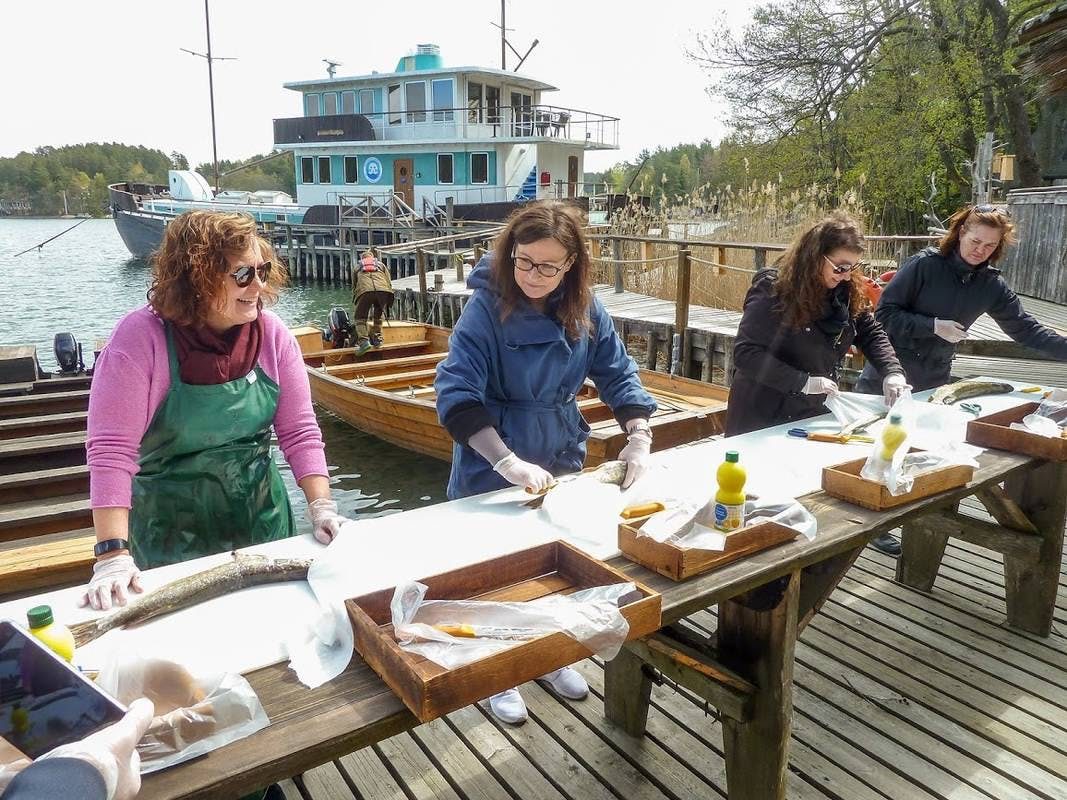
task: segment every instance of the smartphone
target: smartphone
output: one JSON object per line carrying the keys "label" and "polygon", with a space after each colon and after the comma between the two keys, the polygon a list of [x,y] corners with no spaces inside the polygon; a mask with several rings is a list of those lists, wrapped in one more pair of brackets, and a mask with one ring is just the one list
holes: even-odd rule
{"label": "smartphone", "polygon": [[125,708],[36,638],[9,620],[0,620],[0,739],[32,760],[58,746],[79,740],[101,728],[116,722],[124,716]]}

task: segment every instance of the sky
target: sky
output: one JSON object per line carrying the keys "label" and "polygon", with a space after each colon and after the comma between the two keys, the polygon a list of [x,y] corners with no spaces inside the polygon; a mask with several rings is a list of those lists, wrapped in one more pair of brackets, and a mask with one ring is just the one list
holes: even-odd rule
{"label": "sky", "polygon": [[[0,15],[6,35],[0,53],[0,157],[42,146],[108,141],[181,152],[195,165],[212,158],[206,61],[180,50],[206,51],[203,0],[37,0],[2,5]],[[520,70],[560,89],[543,97],[546,103],[620,117],[620,150],[587,153],[586,171],[596,171],[635,157],[642,149],[724,137],[727,109],[705,91],[712,78],[684,55],[685,47],[695,48],[697,32],[715,35],[728,25],[737,32],[747,21],[754,0],[659,0],[654,5],[573,0],[506,0],[508,38],[521,54],[535,38],[540,41]],[[272,119],[301,115],[299,93],[282,88],[282,83],[325,76],[324,58],[342,62],[337,76],[393,71],[397,61],[421,43],[438,43],[446,66],[500,66],[499,0],[361,2],[330,0],[214,0],[211,4],[212,55],[237,59],[214,63],[215,106],[219,158],[243,158],[272,150]],[[509,50],[509,70],[517,62]]]}

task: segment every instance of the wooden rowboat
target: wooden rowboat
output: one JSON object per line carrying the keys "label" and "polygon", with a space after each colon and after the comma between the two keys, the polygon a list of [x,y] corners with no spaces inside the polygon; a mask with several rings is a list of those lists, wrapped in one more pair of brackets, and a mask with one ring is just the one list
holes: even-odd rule
{"label": "wooden rowboat", "polygon": [[[292,329],[301,349],[308,372],[313,401],[358,429],[395,445],[450,462],[453,442],[437,419],[433,382],[437,364],[447,356],[449,330],[426,324],[390,321],[383,330],[384,346],[357,357],[355,348],[331,349],[318,328],[307,326]],[[660,450],[722,433],[728,392],[725,387],[645,370],[639,371],[644,387],[656,398],[659,408],[650,421],[654,433],[653,450]],[[586,467],[616,458],[627,440],[607,405],[598,397],[596,388],[588,381],[577,397],[579,408],[592,430],[587,445]]]}

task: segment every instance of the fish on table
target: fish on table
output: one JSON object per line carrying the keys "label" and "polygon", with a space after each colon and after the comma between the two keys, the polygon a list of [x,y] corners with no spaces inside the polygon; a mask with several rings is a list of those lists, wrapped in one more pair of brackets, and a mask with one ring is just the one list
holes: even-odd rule
{"label": "fish on table", "polygon": [[959,401],[979,396],[1005,394],[1015,392],[1014,385],[1002,382],[962,380],[938,387],[929,398],[929,402],[936,404],[953,405]]}
{"label": "fish on table", "polygon": [[275,559],[260,555],[234,552],[232,560],[218,566],[174,580],[131,601],[127,605],[99,618],[69,626],[74,636],[76,646],[82,646],[98,638],[108,631],[139,623],[246,588],[273,583],[306,580],[311,561],[306,559]]}
{"label": "fish on table", "polygon": [[621,486],[626,474],[627,466],[626,461],[615,460],[604,462],[595,468],[557,477],[547,488],[536,497],[524,504],[532,508],[539,508],[543,502],[546,494],[558,486],[578,480],[590,481]]}

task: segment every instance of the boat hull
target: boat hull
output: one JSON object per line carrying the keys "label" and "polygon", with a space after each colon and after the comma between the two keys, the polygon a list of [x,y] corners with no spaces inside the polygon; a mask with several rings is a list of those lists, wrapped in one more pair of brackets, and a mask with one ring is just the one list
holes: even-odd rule
{"label": "boat hull", "polygon": [[[448,329],[414,323],[395,323],[385,328],[385,348],[356,357],[352,349],[340,350],[324,349],[319,329],[310,327],[293,329],[306,362],[313,401],[358,429],[397,446],[445,461],[451,461],[453,442],[438,420],[432,384],[436,365],[447,355]],[[659,409],[650,421],[654,433],[653,450],[661,450],[723,433],[728,389],[712,384],[641,370],[642,383],[656,397]],[[579,408],[592,429],[587,444],[586,467],[615,459],[626,444],[626,436],[592,386],[588,384],[578,398]]]}
{"label": "boat hull", "polygon": [[113,214],[116,228],[126,247],[132,255],[138,258],[147,259],[158,249],[161,244],[166,223],[166,219],[162,217],[116,209]]}

